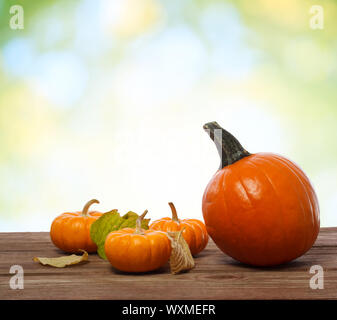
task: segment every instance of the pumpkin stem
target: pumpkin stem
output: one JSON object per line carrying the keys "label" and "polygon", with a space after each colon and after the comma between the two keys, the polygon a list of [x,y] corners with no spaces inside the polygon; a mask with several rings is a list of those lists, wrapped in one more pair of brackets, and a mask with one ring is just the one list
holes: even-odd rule
{"label": "pumpkin stem", "polygon": [[250,155],[250,153],[244,149],[238,140],[234,136],[224,129],[216,122],[208,122],[203,127],[215,144],[221,159],[221,161],[219,169],[221,169],[228,165],[232,164],[241,159],[245,157]]}
{"label": "pumpkin stem", "polygon": [[99,201],[95,199],[91,199],[93,200],[88,201],[85,205],[82,211],[82,215],[85,216],[89,215],[88,214],[88,212],[89,208],[92,204],[97,203],[98,205]]}
{"label": "pumpkin stem", "polygon": [[172,213],[172,220],[179,223],[181,222],[179,221],[176,209],[173,203],[171,202],[168,203],[171,209]]}
{"label": "pumpkin stem", "polygon": [[136,222],[136,227],[134,233],[137,234],[144,234],[143,230],[141,226],[143,220],[145,216],[148,212],[148,210],[145,210],[142,215],[139,216]]}

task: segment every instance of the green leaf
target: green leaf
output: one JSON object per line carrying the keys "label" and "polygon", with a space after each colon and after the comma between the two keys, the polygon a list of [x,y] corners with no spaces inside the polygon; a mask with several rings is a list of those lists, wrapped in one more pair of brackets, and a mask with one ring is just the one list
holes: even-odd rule
{"label": "green leaf", "polygon": [[[135,228],[136,224],[136,222],[139,216],[137,213],[130,211],[129,211],[121,218],[124,219],[124,220],[122,224],[119,229],[126,228]],[[141,227],[146,230],[150,227],[148,227],[150,219],[143,219],[142,222]]]}
{"label": "green leaf", "polygon": [[[90,232],[90,236],[92,240],[97,246],[97,252],[100,257],[107,260],[105,253],[104,248],[105,241],[107,236],[110,232],[125,228],[135,228],[137,220],[139,216],[137,213],[130,211],[121,217],[117,209],[115,209],[106,213],[105,213],[91,225]],[[142,228],[146,230],[150,227],[148,227],[150,219],[143,219],[142,224]]]}

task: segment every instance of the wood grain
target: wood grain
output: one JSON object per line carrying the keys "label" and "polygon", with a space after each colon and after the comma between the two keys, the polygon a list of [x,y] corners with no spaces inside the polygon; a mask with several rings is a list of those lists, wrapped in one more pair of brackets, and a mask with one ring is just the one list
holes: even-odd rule
{"label": "wood grain", "polygon": [[[31,260],[35,256],[56,257],[64,254],[51,243],[48,233],[0,233],[0,299],[124,299],[128,300],[141,299],[257,299],[337,299],[337,228],[322,228],[317,241],[311,250],[297,260],[282,266],[271,268],[252,268],[237,262],[224,254],[211,241],[203,252],[195,258],[196,267],[188,273],[176,275],[171,275],[167,266],[153,273],[141,274],[123,274],[113,269],[108,262],[102,260],[95,254],[90,254],[88,262],[61,269],[41,265]],[[10,266],[17,264],[24,268],[24,290],[12,290],[9,286],[9,280],[13,275],[9,273]],[[310,278],[314,275],[309,272],[311,265],[321,265],[324,270],[324,289],[311,289],[309,285]]]}

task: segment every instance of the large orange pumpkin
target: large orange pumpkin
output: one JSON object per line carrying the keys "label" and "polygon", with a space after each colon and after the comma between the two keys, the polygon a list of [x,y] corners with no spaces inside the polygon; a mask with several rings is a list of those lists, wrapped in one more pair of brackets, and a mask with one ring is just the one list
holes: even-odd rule
{"label": "large orange pumpkin", "polygon": [[318,201],[314,190],[309,180],[303,171],[293,162],[279,155],[268,153],[261,153],[251,154],[244,149],[235,137],[221,127],[214,121],[203,126],[215,143],[221,158],[221,165],[208,184],[203,195],[202,206],[203,214],[208,233],[222,251],[237,260],[247,264],[258,266],[270,266],[285,263],[302,255],[311,248],[317,237],[320,225]]}
{"label": "large orange pumpkin", "polygon": [[166,217],[160,219],[155,221],[150,225],[150,229],[159,230],[166,232],[169,231],[179,231],[183,229],[182,234],[189,247],[193,256],[201,252],[206,246],[208,242],[208,236],[206,228],[203,222],[197,219],[187,219],[179,220],[176,209],[173,203],[169,202],[170,207],[172,212],[172,218]]}
{"label": "large orange pumpkin", "polygon": [[105,242],[104,249],[107,257],[112,266],[120,271],[129,272],[146,272],[155,270],[163,266],[168,262],[171,252],[171,243],[166,233],[160,231],[150,230],[143,230],[141,227],[142,220],[147,213],[147,209],[137,220],[135,229],[131,228],[126,228],[109,233]]}
{"label": "large orange pumpkin", "polygon": [[50,235],[52,241],[57,247],[66,252],[77,252],[80,248],[88,252],[95,252],[97,248],[96,244],[91,241],[90,234],[90,230],[91,224],[99,218],[103,214],[96,211],[88,211],[90,206],[94,203],[99,203],[99,201],[94,199],[86,203],[82,211],[74,212],[67,212],[62,214],[55,218],[51,226]]}

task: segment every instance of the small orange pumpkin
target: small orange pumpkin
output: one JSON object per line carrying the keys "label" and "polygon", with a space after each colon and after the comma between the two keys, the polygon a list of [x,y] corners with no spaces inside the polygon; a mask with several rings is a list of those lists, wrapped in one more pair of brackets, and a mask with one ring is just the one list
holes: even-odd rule
{"label": "small orange pumpkin", "polygon": [[179,231],[184,228],[183,233],[182,233],[185,240],[188,244],[192,255],[195,255],[202,251],[206,246],[208,242],[208,234],[204,223],[199,220],[195,219],[189,219],[179,220],[176,209],[173,203],[169,202],[170,207],[172,212],[172,218],[166,217],[160,219],[155,221],[150,225],[150,229],[164,231],[164,232],[171,231]]}
{"label": "small orange pumpkin", "polygon": [[90,230],[91,224],[99,218],[102,214],[102,213],[95,211],[88,212],[90,206],[95,203],[99,203],[99,200],[93,199],[86,203],[82,211],[80,212],[67,212],[62,214],[55,218],[51,226],[50,235],[51,239],[55,246],[66,252],[76,252],[80,249],[90,252],[95,252],[97,248],[96,244],[91,241],[90,234]]}
{"label": "small orange pumpkin", "polygon": [[141,227],[141,223],[147,212],[147,209],[137,220],[135,229],[131,228],[126,228],[109,233],[106,239],[104,247],[107,258],[113,267],[121,271],[128,272],[147,272],[155,270],[166,264],[169,259],[171,252],[171,243],[166,233],[152,230],[143,230]]}

